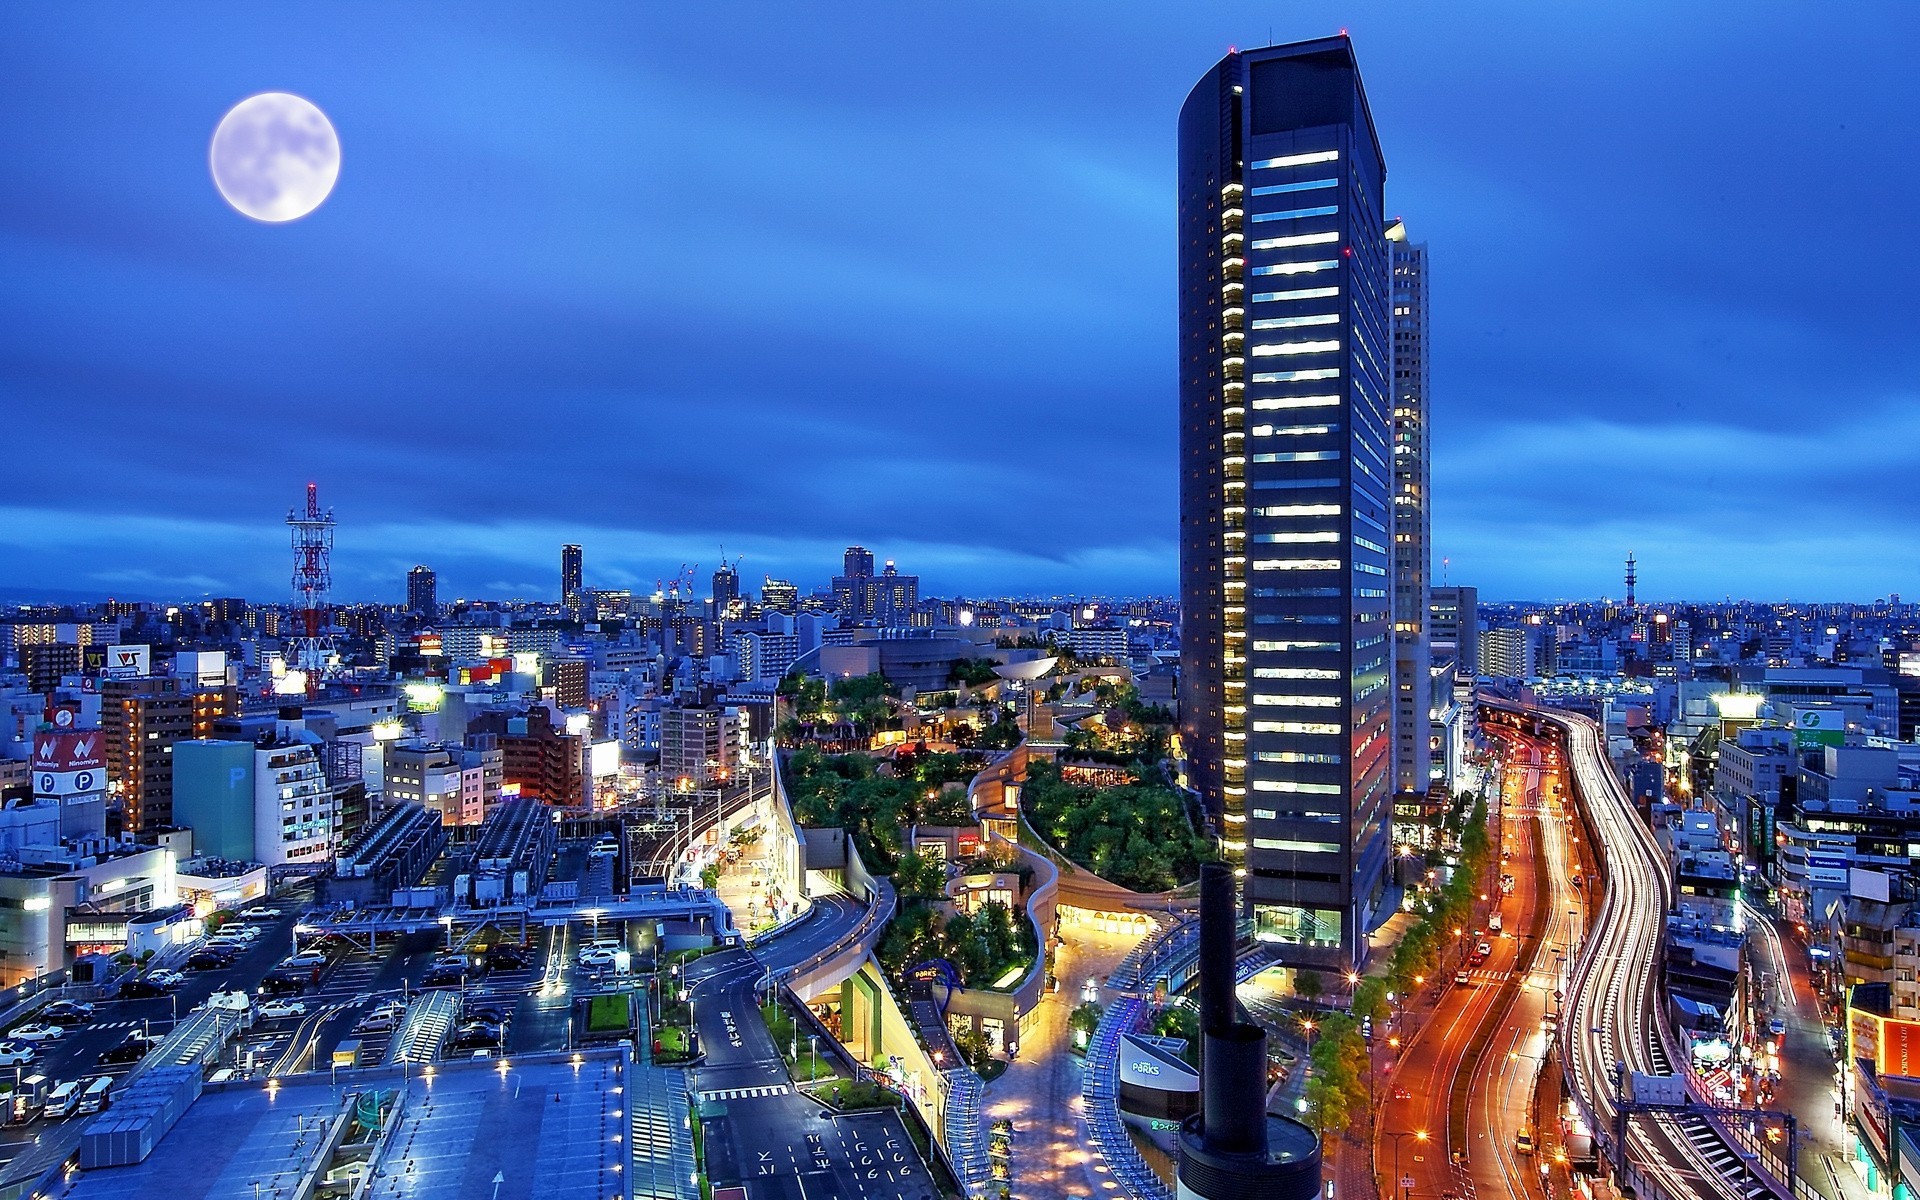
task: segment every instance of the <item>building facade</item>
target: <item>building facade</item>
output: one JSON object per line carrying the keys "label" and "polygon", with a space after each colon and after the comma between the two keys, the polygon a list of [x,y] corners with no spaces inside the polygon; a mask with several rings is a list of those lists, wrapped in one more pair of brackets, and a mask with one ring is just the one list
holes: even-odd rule
{"label": "building facade", "polygon": [[211,737],[214,723],[238,710],[238,690],[228,687],[193,692],[171,677],[145,677],[122,680],[104,680],[101,684],[101,726],[106,738],[110,817],[125,832],[137,832],[170,825],[173,821],[173,746],[183,739]]}
{"label": "building facade", "polygon": [[407,578],[407,610],[428,620],[436,619],[438,614],[436,573],[426,565],[417,565],[409,571]]}
{"label": "building facade", "polygon": [[1396,218],[1386,228],[1391,272],[1393,483],[1393,595],[1396,788],[1403,793],[1425,793],[1431,776],[1432,737],[1429,626],[1431,556],[1427,246],[1410,241],[1404,224]]}
{"label": "building facade", "polygon": [[562,603],[571,615],[578,617],[583,610],[585,597],[583,583],[583,553],[580,545],[568,543],[561,547],[561,585]]}
{"label": "building facade", "polygon": [[1229,55],[1196,85],[1180,113],[1178,166],[1182,662],[1180,710],[1188,776],[1218,824],[1229,860],[1244,868],[1242,901],[1261,939],[1277,944],[1288,965],[1343,965],[1360,960],[1388,855],[1392,781],[1392,693],[1389,259],[1382,208],[1385,169],[1350,43],[1338,37]]}

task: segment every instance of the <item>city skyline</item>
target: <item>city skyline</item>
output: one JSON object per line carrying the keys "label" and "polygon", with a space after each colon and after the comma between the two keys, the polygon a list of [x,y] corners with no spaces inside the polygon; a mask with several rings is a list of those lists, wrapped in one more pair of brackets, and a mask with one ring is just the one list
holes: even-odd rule
{"label": "city skyline", "polygon": [[[1418,12],[1385,18],[1312,7],[1271,28],[1265,12],[1225,6],[1195,17],[1117,13],[1092,28],[1069,17],[992,13],[922,51],[918,92],[884,109],[864,103],[888,68],[867,47],[927,32],[910,14],[868,13],[875,38],[777,13],[732,25],[616,17],[573,34],[478,18],[422,62],[380,57],[427,44],[452,18],[414,9],[384,52],[358,45],[345,18],[290,26],[13,14],[1,60],[14,81],[0,113],[27,185],[0,196],[0,233],[13,249],[0,385],[22,445],[71,444],[75,410],[127,452],[80,488],[61,454],[23,455],[0,506],[0,577],[10,589],[167,597],[280,591],[276,516],[304,480],[318,478],[341,512],[340,596],[397,598],[410,565],[434,562],[444,595],[544,595],[556,543],[588,545],[593,586],[642,588],[677,564],[743,552],[742,579],[811,577],[849,540],[884,546],[940,593],[1174,591],[1172,180],[1174,107],[1195,70],[1232,44],[1351,31],[1375,68],[1386,134],[1400,150],[1386,205],[1432,247],[1434,522],[1435,573],[1499,599],[1617,595],[1619,558],[1639,554],[1648,597],[1867,599],[1903,590],[1913,501],[1881,482],[1909,440],[1897,322],[1899,161],[1901,11],[1882,9],[1885,34],[1847,49],[1802,36],[1818,23],[1763,9],[1730,28],[1709,15],[1521,16],[1469,30]],[[235,100],[268,87],[308,94],[339,126],[344,167],[334,193],[313,216],[284,227],[254,226],[224,207],[206,172],[206,139]],[[1793,176],[1817,181],[1820,246],[1875,243],[1876,264],[1822,271],[1783,296],[1751,247],[1804,239]],[[1047,471],[1019,444],[1066,438],[1102,468],[1091,480]],[[918,201],[906,217],[857,203],[903,170]],[[538,472],[541,489],[444,487],[442,479]],[[732,433],[708,454],[655,449],[699,440],[717,410]],[[738,200],[769,166],[783,178],[779,207]],[[944,420],[888,422],[904,386]],[[596,476],[644,496],[616,517]],[[1062,72],[1054,45],[1084,38],[1084,61]],[[1063,362],[1054,341],[1063,331],[1092,351]],[[1806,453],[1809,412],[1829,453]],[[721,352],[739,358],[736,375],[705,368]],[[716,43],[749,69],[715,70]],[[942,234],[901,256],[912,229]]]}

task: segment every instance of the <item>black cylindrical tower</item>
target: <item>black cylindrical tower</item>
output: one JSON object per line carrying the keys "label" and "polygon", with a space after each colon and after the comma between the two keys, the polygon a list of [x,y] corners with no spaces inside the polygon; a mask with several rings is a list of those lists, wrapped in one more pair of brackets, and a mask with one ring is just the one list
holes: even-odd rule
{"label": "black cylindrical tower", "polygon": [[1200,957],[1199,961],[1201,1030],[1206,1033],[1224,1029],[1236,1022],[1234,983],[1237,931],[1235,889],[1232,869],[1224,863],[1202,864],[1200,883]]}

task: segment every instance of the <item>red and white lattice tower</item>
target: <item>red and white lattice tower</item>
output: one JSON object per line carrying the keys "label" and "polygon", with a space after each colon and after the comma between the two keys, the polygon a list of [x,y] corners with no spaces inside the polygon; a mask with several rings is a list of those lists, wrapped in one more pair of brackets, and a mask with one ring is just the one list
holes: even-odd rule
{"label": "red and white lattice tower", "polygon": [[296,629],[287,666],[304,673],[308,694],[315,694],[328,671],[333,650],[332,638],[328,635],[331,580],[330,560],[334,537],[335,521],[332,511],[319,509],[316,483],[307,484],[304,510],[290,510],[286,522],[290,529],[294,564],[292,583],[296,612]]}

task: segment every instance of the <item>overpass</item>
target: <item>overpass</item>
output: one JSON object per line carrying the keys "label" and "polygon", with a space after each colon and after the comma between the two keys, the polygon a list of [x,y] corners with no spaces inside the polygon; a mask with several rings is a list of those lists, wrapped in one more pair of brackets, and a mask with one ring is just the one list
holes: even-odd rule
{"label": "overpass", "polygon": [[[1668,912],[1673,904],[1673,884],[1663,852],[1633,805],[1607,755],[1603,734],[1591,719],[1575,713],[1532,706],[1482,692],[1476,699],[1482,721],[1505,724],[1536,738],[1550,739],[1565,748],[1574,795],[1599,856],[1605,895],[1579,949],[1567,986],[1567,1007],[1557,1038],[1571,1098],[1600,1150],[1612,1161],[1618,1181],[1658,1200],[1792,1200],[1794,1183],[1755,1157],[1739,1151],[1727,1125],[1735,1116],[1707,1103],[1684,1064],[1667,1016],[1661,968]],[[1637,1105],[1622,1095],[1622,1075],[1685,1078],[1690,1103],[1623,1120]]]}

